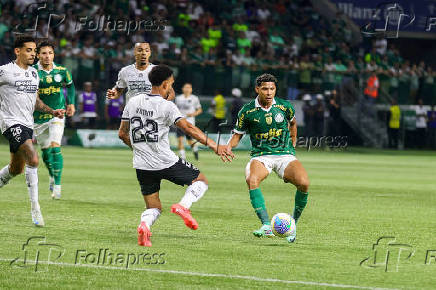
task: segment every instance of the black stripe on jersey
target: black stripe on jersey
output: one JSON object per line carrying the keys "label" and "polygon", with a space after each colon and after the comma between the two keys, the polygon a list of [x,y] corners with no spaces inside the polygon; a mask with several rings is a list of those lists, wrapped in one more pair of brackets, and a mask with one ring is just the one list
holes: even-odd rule
{"label": "black stripe on jersey", "polygon": [[174,122],[175,125],[179,120],[183,118],[184,117],[180,117],[176,118],[176,120]]}
{"label": "black stripe on jersey", "polygon": [[129,121],[131,119],[127,118],[122,118],[120,119]]}

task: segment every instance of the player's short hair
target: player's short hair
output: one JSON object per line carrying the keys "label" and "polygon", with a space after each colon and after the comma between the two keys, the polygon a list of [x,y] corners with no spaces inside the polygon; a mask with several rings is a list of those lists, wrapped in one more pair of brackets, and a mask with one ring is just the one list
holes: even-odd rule
{"label": "player's short hair", "polygon": [[271,74],[266,73],[257,77],[255,81],[256,86],[259,87],[261,86],[263,82],[274,82],[277,88],[277,85],[278,81],[276,77]]}
{"label": "player's short hair", "polygon": [[173,72],[171,68],[166,65],[161,64],[153,67],[148,76],[152,86],[160,86],[162,83],[173,75]]}
{"label": "player's short hair", "polygon": [[53,51],[55,50],[54,44],[49,41],[42,41],[38,44],[37,49],[37,53],[39,53],[41,48],[44,47],[50,47],[54,50]]}
{"label": "player's short hair", "polygon": [[134,46],[135,48],[141,44],[144,43],[149,45],[150,46],[151,46],[149,42],[147,41],[142,41],[140,42],[136,42]]}
{"label": "player's short hair", "polygon": [[22,35],[24,36],[18,36],[15,40],[14,44],[14,48],[22,48],[24,45],[24,43],[31,42],[37,43],[34,37],[26,35]]}

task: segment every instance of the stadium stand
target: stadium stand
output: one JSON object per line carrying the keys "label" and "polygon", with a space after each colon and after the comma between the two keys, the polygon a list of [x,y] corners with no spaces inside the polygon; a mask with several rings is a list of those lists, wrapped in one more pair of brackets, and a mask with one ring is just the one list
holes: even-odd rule
{"label": "stadium stand", "polygon": [[[21,0],[2,4],[0,26],[0,64],[7,63],[12,57],[13,32],[31,26],[36,12],[42,24],[48,24],[50,12],[66,18],[60,25],[52,25],[48,34],[47,25],[38,25],[38,37],[47,36],[58,45],[55,62],[61,63],[71,70],[76,86],[81,89],[85,81],[92,81],[99,97],[100,116],[104,114],[104,91],[115,82],[119,68],[133,62],[133,43],[143,41],[151,42],[153,63],[166,63],[174,68],[177,77],[175,87],[177,92],[185,82],[193,82],[196,95],[212,96],[218,88],[225,96],[230,96],[232,88],[240,88],[245,97],[252,97],[254,80],[261,72],[270,72],[279,78],[279,97],[299,101],[305,93],[312,95],[323,94],[327,105],[331,90],[337,90],[342,109],[340,114],[345,123],[361,137],[363,143],[370,146],[386,146],[387,114],[392,98],[402,105],[414,105],[422,98],[424,105],[434,105],[436,101],[435,71],[423,61],[416,63],[404,58],[396,45],[382,38],[366,39],[356,41],[350,21],[338,10],[334,18],[323,16],[308,0],[244,1],[217,0],[193,1],[182,0],[172,1],[119,1],[104,5],[105,1],[49,1],[44,9],[28,8],[29,1]],[[375,101],[378,114],[361,114],[364,92],[372,72],[376,73],[379,82],[378,95]],[[148,31],[120,31],[104,28],[115,24],[115,19],[137,20],[152,20]]]}

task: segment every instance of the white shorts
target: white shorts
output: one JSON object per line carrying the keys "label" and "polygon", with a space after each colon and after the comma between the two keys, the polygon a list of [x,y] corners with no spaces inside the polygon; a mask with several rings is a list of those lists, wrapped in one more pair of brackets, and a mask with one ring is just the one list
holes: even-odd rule
{"label": "white shorts", "polygon": [[58,144],[61,144],[62,139],[64,131],[65,118],[62,119],[55,117],[49,121],[41,124],[34,124],[34,134],[36,139],[38,143],[41,147],[43,149],[50,147],[51,143],[54,142]]}
{"label": "white shorts", "polygon": [[254,157],[248,162],[245,171],[246,176],[247,178],[250,174],[250,167],[252,160],[256,160],[262,163],[268,171],[270,173],[274,170],[278,176],[283,180],[284,172],[289,163],[293,162],[294,161],[298,159],[293,155],[289,154],[286,155],[266,155],[255,157]]}

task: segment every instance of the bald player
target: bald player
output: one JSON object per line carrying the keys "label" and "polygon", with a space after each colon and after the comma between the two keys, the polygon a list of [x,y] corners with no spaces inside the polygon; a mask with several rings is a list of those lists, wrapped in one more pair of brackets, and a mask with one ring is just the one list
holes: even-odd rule
{"label": "bald player", "polygon": [[151,55],[151,49],[149,43],[146,42],[136,43],[134,49],[135,63],[124,67],[120,71],[118,75],[118,79],[114,87],[107,91],[107,99],[118,99],[124,92],[127,89],[125,96],[125,105],[131,97],[141,93],[149,94],[151,91],[151,84],[149,80],[148,75],[151,70],[155,65],[149,62],[149,59]]}

